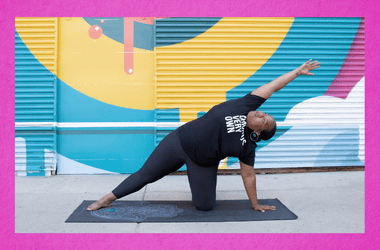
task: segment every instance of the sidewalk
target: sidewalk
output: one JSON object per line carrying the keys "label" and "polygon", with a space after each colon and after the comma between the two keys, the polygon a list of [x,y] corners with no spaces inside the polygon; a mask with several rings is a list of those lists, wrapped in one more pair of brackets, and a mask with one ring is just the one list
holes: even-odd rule
{"label": "sidewalk", "polygon": [[[16,233],[364,233],[364,171],[356,171],[352,172],[335,172],[284,174],[257,175],[258,199],[277,198],[294,213],[298,216],[297,220],[287,221],[220,222],[216,223],[72,223],[64,222],[83,200],[96,200],[114,189],[127,176],[123,175],[60,175],[52,177],[16,177],[15,218],[15,227]],[[187,176],[167,176],[162,179],[147,186],[138,192],[123,198],[122,200],[192,200]],[[230,199],[248,199],[240,175],[222,175],[218,177],[217,192],[217,200]]]}

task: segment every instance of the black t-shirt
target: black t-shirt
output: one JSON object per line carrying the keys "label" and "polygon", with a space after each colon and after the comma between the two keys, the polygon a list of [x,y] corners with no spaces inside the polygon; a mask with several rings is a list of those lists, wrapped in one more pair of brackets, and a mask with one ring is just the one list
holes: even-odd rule
{"label": "black t-shirt", "polygon": [[250,128],[246,127],[246,118],[248,113],[257,109],[267,100],[255,95],[248,94],[241,98],[224,102],[215,106],[211,109],[203,116],[184,125],[179,128],[179,133],[181,144],[188,156],[197,164],[203,166],[212,166],[217,165],[219,161],[227,157],[236,157],[245,164],[252,166],[254,165],[256,143],[251,141],[249,137],[252,131]]}

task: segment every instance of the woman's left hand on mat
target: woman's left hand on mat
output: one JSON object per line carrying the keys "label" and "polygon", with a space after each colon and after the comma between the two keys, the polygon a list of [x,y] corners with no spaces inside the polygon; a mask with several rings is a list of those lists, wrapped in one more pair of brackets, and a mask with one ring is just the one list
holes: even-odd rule
{"label": "woman's left hand on mat", "polygon": [[261,212],[265,212],[265,210],[275,210],[276,208],[277,207],[273,206],[262,205],[257,204],[253,206],[254,210],[261,211]]}

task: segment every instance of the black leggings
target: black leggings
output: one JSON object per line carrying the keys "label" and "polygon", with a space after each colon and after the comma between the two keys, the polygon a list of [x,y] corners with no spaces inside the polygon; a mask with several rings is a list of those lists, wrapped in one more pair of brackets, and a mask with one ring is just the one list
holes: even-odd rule
{"label": "black leggings", "polygon": [[176,171],[185,164],[187,165],[187,173],[192,195],[192,202],[197,209],[206,211],[210,210],[214,207],[216,198],[216,182],[218,165],[205,167],[195,164],[187,155],[184,151],[181,145],[177,129],[165,137],[151,154],[141,169],[127,178],[112,191],[112,192],[118,199],[139,190],[149,183],[154,182],[171,173]]}

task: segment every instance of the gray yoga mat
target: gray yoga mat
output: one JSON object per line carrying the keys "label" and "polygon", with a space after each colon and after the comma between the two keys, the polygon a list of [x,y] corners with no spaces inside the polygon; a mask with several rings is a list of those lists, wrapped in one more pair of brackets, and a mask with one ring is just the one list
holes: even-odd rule
{"label": "gray yoga mat", "polygon": [[222,200],[216,201],[216,205],[212,211],[199,211],[193,206],[191,201],[117,201],[113,202],[111,207],[89,212],[85,209],[95,201],[83,201],[79,206],[69,217],[66,222],[77,222],[97,223],[102,222],[113,223],[118,222],[125,223],[130,222],[139,223],[144,222],[148,223],[157,222],[215,222],[238,221],[253,221],[276,220],[294,220],[299,218],[293,213],[277,199],[261,199],[258,204],[276,206],[276,211],[267,210],[265,213],[253,210],[252,206],[249,200]]}

